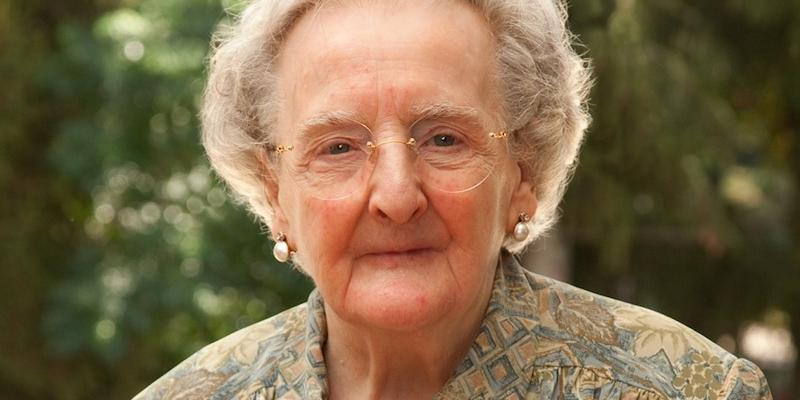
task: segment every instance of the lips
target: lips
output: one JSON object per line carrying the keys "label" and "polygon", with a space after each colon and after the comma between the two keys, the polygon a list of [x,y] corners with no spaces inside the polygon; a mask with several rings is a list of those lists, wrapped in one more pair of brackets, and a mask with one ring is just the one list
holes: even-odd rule
{"label": "lips", "polygon": [[414,248],[402,250],[396,250],[376,251],[370,252],[364,255],[371,256],[411,256],[431,251],[433,248],[425,247],[418,248]]}
{"label": "lips", "polygon": [[359,258],[372,264],[376,264],[391,267],[397,267],[407,265],[416,261],[422,261],[435,253],[434,249],[430,247],[414,247],[400,250],[394,249],[378,249],[366,253]]}
{"label": "lips", "polygon": [[427,251],[434,250],[443,246],[437,245],[439,241],[430,240],[419,238],[413,238],[416,240],[406,240],[388,237],[384,238],[374,234],[369,240],[353,241],[355,254],[360,255],[374,255],[383,254],[387,255],[396,254],[410,254]]}
{"label": "lips", "polygon": [[356,233],[351,239],[349,252],[355,259],[369,259],[373,261],[379,258],[388,262],[393,261],[404,262],[416,260],[446,251],[451,242],[449,236],[443,229],[439,229],[440,225],[431,223],[423,225],[403,225],[391,226],[389,230],[384,227],[377,227]]}

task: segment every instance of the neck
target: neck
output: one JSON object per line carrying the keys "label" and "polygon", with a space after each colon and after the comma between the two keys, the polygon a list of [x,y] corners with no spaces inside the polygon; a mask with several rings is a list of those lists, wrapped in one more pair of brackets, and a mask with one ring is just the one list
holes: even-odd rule
{"label": "neck", "polygon": [[431,398],[441,389],[464,358],[478,332],[491,292],[490,287],[462,317],[439,322],[435,325],[411,332],[388,331],[353,325],[343,320],[326,306],[326,317],[328,325],[328,337],[324,349],[329,381],[330,399],[381,399],[404,398]]}

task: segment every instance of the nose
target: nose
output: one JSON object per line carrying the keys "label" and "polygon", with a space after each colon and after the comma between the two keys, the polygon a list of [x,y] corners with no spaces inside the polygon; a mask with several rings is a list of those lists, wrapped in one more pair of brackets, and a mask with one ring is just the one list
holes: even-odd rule
{"label": "nose", "polygon": [[369,198],[368,209],[371,214],[383,220],[387,220],[399,224],[409,223],[424,213],[428,204],[428,199],[423,191],[415,168],[416,158],[414,152],[404,143],[393,142],[380,145],[376,150],[376,155],[375,165],[369,181]]}

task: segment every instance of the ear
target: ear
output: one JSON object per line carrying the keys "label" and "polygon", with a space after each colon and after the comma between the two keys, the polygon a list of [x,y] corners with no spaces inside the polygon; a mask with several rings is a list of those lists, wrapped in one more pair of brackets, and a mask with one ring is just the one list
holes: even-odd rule
{"label": "ear", "polygon": [[519,177],[515,182],[515,187],[512,192],[509,210],[507,219],[506,232],[513,232],[515,226],[519,221],[520,214],[525,212],[532,220],[537,210],[538,204],[538,199],[536,193],[536,188],[529,178],[523,172],[524,170],[520,164],[515,165],[519,172],[517,176]]}
{"label": "ear", "polygon": [[279,189],[278,178],[273,164],[269,158],[268,150],[261,148],[256,151],[256,156],[258,163],[259,174],[265,193],[267,200],[272,207],[274,212],[271,229],[273,238],[277,237],[278,232],[282,232],[288,235],[288,229],[289,227],[285,212],[281,205],[279,194]]}

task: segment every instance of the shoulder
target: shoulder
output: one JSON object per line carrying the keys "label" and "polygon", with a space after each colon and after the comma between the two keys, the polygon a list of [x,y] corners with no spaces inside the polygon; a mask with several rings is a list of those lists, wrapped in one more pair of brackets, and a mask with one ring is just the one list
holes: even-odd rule
{"label": "shoulder", "polygon": [[735,357],[714,343],[688,327],[655,311],[589,292],[524,270],[520,278],[530,295],[528,304],[536,320],[534,332],[540,345],[554,350],[536,361],[539,368],[574,368],[607,378],[609,382],[620,383],[668,398],[771,398],[762,372],[751,362]]}
{"label": "shoulder", "polygon": [[205,347],[192,355],[137,395],[133,400],[216,398],[222,399],[235,398],[260,388],[261,384],[257,379],[271,376],[283,353],[305,337],[308,308],[306,304],[302,304],[270,318],[237,331]]}
{"label": "shoulder", "polygon": [[575,342],[597,344],[598,348],[623,350],[633,358],[642,359],[656,357],[675,363],[693,352],[706,353],[722,359],[729,359],[734,357],[700,334],[673,319],[655,311],[600,295],[557,281],[525,271],[524,273],[538,297],[548,303],[548,307],[545,318],[550,325]]}

